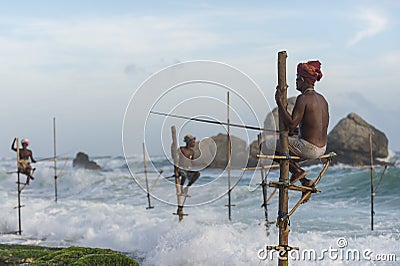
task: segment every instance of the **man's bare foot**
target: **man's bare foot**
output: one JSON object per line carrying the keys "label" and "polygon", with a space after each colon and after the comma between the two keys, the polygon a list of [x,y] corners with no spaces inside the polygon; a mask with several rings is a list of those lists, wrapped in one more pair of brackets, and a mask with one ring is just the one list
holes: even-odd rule
{"label": "man's bare foot", "polygon": [[[303,178],[301,181],[302,186],[312,187],[314,184],[314,182],[313,181],[306,178]],[[309,194],[304,200],[302,203],[303,204],[307,202],[308,202],[311,197],[311,193],[309,193]],[[309,192],[302,192],[302,197],[307,193]]]}
{"label": "man's bare foot", "polygon": [[298,181],[304,178],[305,178],[306,174],[306,172],[304,171],[302,172],[297,172],[293,174],[292,175],[290,179],[290,183],[293,184]]}
{"label": "man's bare foot", "polygon": [[191,197],[188,193],[188,191],[189,187],[185,187],[183,190],[182,194],[181,195],[185,197]]}

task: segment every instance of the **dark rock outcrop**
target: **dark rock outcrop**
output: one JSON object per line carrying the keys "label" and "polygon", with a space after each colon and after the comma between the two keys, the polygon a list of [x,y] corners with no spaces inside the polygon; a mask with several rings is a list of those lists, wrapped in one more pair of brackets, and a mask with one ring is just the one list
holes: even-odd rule
{"label": "dark rock outcrop", "polygon": [[[275,107],[267,116],[265,120],[264,121],[264,128],[270,130],[278,130],[279,128],[279,120],[278,107]],[[295,104],[296,100],[297,97],[291,97],[287,99],[288,104],[287,107],[288,112],[291,114]],[[266,132],[267,138],[269,135],[274,136],[276,135],[274,134],[269,134]]]}
{"label": "dark rock outcrop", "polygon": [[[195,151],[195,158],[206,158],[205,161],[210,160],[207,164],[209,168],[216,168],[225,169],[227,165],[227,135],[221,133],[216,136],[201,141],[199,146],[199,142],[196,142]],[[248,156],[248,152],[247,145],[245,141],[235,136],[231,136],[231,168],[241,168],[247,166]],[[208,159],[211,158],[211,160]]]}
{"label": "dark rock outcrop", "polygon": [[[386,158],[388,155],[388,140],[385,134],[368,123],[355,113],[350,113],[347,117],[341,120],[332,130],[328,136],[328,141],[327,152],[334,151],[338,155],[333,162],[338,162],[353,165],[370,165],[370,152],[369,137],[372,133],[372,142],[373,158]],[[376,160],[375,163],[379,163]]]}
{"label": "dark rock outcrop", "polygon": [[81,168],[93,170],[101,170],[101,168],[96,162],[92,161],[89,160],[89,156],[86,154],[82,152],[78,152],[76,156],[73,161],[73,167],[76,168]]}
{"label": "dark rock outcrop", "polygon": [[[265,120],[264,121],[264,128],[270,130],[278,130],[279,128],[279,118],[278,109],[276,106],[267,116]],[[250,144],[249,149],[249,154],[248,167],[252,167],[256,166],[258,162],[258,158],[256,157],[259,153],[259,148],[257,139]],[[276,134],[272,132],[265,131],[263,134],[263,140],[268,141],[272,139],[276,139],[277,140],[279,136]],[[291,97],[287,99],[288,104],[287,108],[289,112],[290,113],[291,113],[294,107],[296,100],[297,97]]]}
{"label": "dark rock outcrop", "polygon": [[257,157],[257,156],[260,152],[259,146],[258,144],[258,140],[256,140],[252,142],[249,147],[249,154],[248,167],[253,167],[257,166],[259,160]]}

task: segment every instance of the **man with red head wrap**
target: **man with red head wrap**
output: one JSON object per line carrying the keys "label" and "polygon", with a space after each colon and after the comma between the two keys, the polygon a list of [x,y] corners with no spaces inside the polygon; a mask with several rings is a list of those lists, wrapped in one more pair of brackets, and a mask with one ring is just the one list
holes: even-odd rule
{"label": "man with red head wrap", "polygon": [[321,63],[318,61],[310,61],[306,63],[299,63],[297,67],[297,74],[304,78],[305,81],[314,86],[315,82],[320,80],[323,76],[321,70],[320,71]]}
{"label": "man with red head wrap", "polygon": [[[328,103],[322,95],[315,91],[314,84],[322,78],[321,65],[320,61],[309,61],[306,63],[299,63],[297,67],[296,89],[301,92],[296,101],[292,114],[290,114],[282,103],[282,97],[281,90],[277,88],[275,96],[276,102],[285,124],[292,133],[299,125],[299,136],[289,136],[289,151],[291,155],[295,155],[305,159],[315,159],[324,154],[326,149],[327,139],[327,130],[329,122],[329,118]],[[291,184],[299,180],[303,186],[312,186],[313,182],[305,177],[307,173],[293,162],[289,160],[290,164],[290,172],[292,173]]]}

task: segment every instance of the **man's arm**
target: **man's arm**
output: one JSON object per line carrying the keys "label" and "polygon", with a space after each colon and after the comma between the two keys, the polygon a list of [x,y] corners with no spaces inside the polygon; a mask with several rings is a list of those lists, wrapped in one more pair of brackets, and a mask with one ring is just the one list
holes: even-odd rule
{"label": "man's arm", "polygon": [[14,137],[14,139],[11,146],[11,150],[16,151],[18,150],[15,148],[16,137],[15,139]]}
{"label": "man's arm", "polygon": [[276,102],[278,106],[279,110],[279,111],[282,115],[283,120],[285,125],[287,126],[289,130],[293,130],[298,126],[302,119],[304,114],[305,107],[305,103],[303,98],[302,95],[298,96],[293,110],[292,115],[291,115],[283,105],[282,102],[282,96],[281,91],[277,88],[275,96]]}
{"label": "man's arm", "polygon": [[32,164],[33,163],[36,163],[36,160],[34,160],[32,151],[30,151],[29,156],[31,159]]}

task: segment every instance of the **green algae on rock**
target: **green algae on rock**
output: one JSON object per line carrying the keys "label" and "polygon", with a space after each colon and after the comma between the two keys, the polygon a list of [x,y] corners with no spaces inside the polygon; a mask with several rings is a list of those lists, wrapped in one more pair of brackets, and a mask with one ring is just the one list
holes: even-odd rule
{"label": "green algae on rock", "polygon": [[136,261],[129,257],[112,250],[108,249],[77,247],[74,246],[66,248],[52,248],[37,246],[6,244],[0,244],[0,265],[18,265],[22,264],[35,266],[40,265],[114,265],[130,265],[134,266],[139,265]]}

